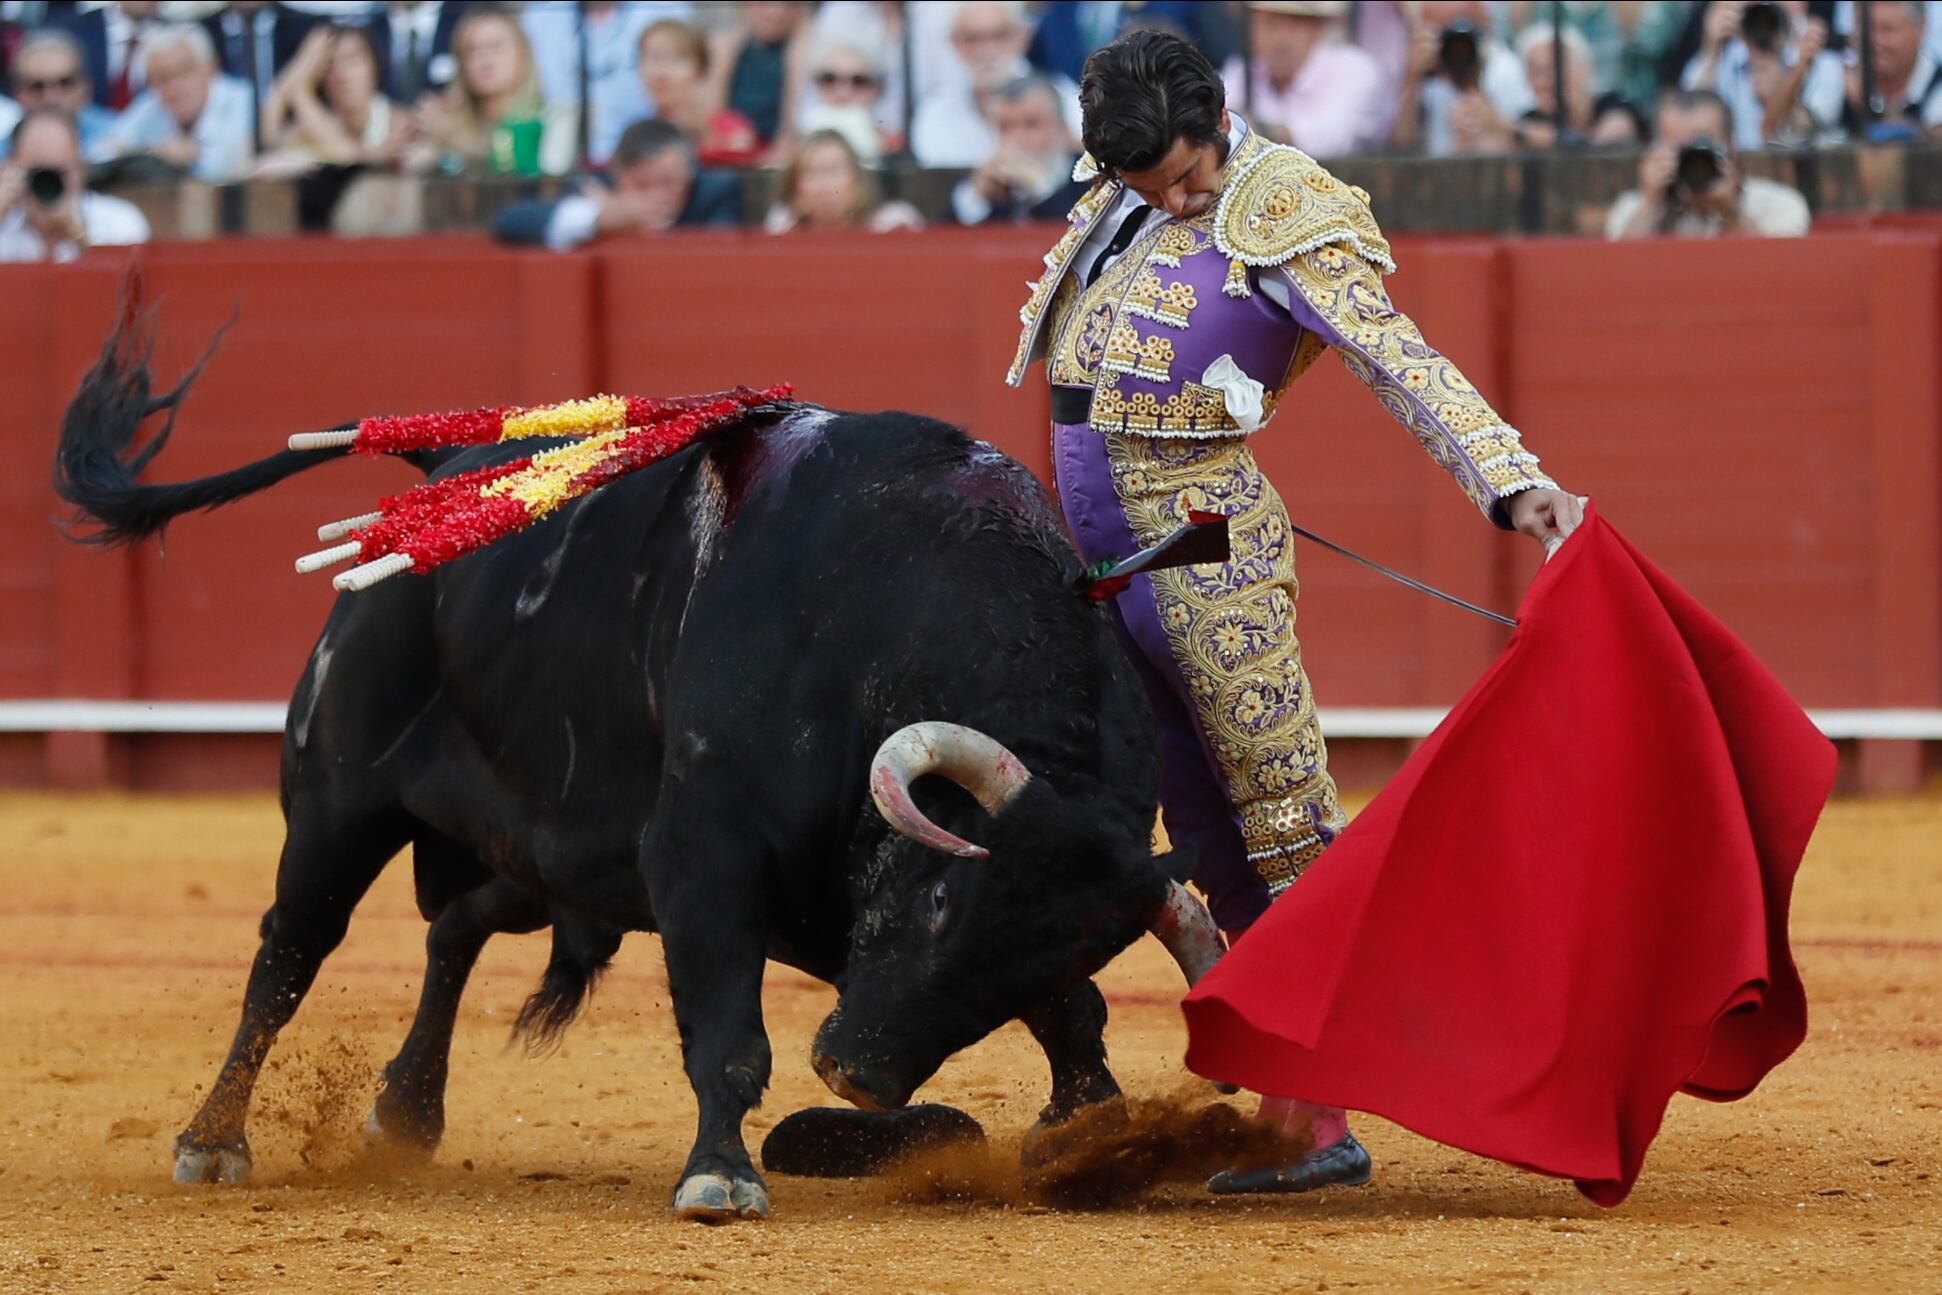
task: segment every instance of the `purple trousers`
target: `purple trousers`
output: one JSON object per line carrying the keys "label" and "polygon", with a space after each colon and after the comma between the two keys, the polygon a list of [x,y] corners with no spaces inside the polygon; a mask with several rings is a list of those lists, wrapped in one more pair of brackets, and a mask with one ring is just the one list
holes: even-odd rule
{"label": "purple trousers", "polygon": [[[1115,628],[1149,696],[1159,726],[1163,818],[1168,835],[1176,845],[1192,845],[1199,855],[1193,882],[1206,895],[1212,915],[1224,930],[1237,933],[1253,923],[1270,905],[1268,886],[1248,859],[1239,814],[1229,798],[1216,761],[1159,618],[1150,578],[1141,574],[1109,606]],[[1139,549],[1114,488],[1103,435],[1086,425],[1053,425],[1054,469],[1063,515],[1087,563],[1130,556]]]}

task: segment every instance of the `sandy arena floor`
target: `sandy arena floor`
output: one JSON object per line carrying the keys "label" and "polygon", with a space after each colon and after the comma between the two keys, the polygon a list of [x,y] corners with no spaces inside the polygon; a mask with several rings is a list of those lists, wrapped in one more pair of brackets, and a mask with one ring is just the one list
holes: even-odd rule
{"label": "sandy arena floor", "polygon": [[[636,937],[559,1055],[537,1062],[505,1047],[507,1025],[545,960],[543,937],[503,938],[487,949],[459,1025],[445,1145],[435,1165],[403,1174],[359,1162],[357,1126],[416,999],[423,933],[402,867],[383,877],[274,1056],[251,1121],[258,1181],[245,1188],[178,1189],[169,1181],[170,1142],[212,1076],[232,1030],[282,831],[272,797],[166,800],[11,796],[0,807],[0,1291],[624,1292],[698,1289],[865,1291],[1751,1290],[1942,1290],[1942,800],[1838,804],[1827,814],[1801,877],[1793,930],[1815,1012],[1808,1044],[1752,1098],[1726,1107],[1678,1099],[1631,1201],[1607,1213],[1568,1186],[1470,1157],[1366,1117],[1358,1125],[1379,1166],[1374,1186],[1302,1198],[1220,1201],[1183,1186],[1113,1213],[893,1202],[881,1184],[772,1178],[773,1220],[715,1229],[671,1221],[665,1202],[690,1140],[693,1115],[654,941]],[[1107,971],[1115,1066],[1129,1092],[1157,1095],[1178,1084],[1177,974],[1148,940]],[[953,1061],[923,1094],[970,1110],[1001,1143],[1015,1142],[1044,1099],[1043,1059],[1015,1026]],[[834,996],[800,975],[773,969],[766,1002],[778,1069],[768,1105],[750,1120],[751,1146],[787,1111],[831,1101],[806,1066],[807,1041]]]}

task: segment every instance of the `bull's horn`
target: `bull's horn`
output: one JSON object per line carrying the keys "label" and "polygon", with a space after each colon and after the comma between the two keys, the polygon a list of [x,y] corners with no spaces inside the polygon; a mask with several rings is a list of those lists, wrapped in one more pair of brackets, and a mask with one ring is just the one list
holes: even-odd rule
{"label": "bull's horn", "polygon": [[1181,968],[1189,987],[1197,983],[1225,953],[1226,947],[1218,927],[1207,908],[1178,882],[1170,882],[1168,897],[1151,929]]}
{"label": "bull's horn", "polygon": [[884,817],[898,832],[929,847],[966,858],[987,857],[989,851],[939,827],[918,809],[910,794],[910,784],[919,777],[936,772],[969,791],[989,813],[998,813],[1031,779],[1030,771],[1004,746],[981,731],[953,723],[927,721],[910,724],[885,739],[873,758],[870,780],[871,797]]}

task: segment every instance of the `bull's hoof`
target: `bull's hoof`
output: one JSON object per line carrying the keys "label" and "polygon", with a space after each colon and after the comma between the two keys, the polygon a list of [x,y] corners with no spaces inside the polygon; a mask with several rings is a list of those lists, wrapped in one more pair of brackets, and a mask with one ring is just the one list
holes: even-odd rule
{"label": "bull's hoof", "polygon": [[364,1134],[368,1146],[387,1155],[395,1155],[410,1161],[429,1161],[433,1156],[440,1140],[440,1132],[414,1128],[409,1124],[387,1119],[381,1102],[372,1107],[364,1124]]}
{"label": "bull's hoof", "polygon": [[746,1219],[765,1219],[769,1212],[768,1196],[764,1185],[759,1181],[742,1180],[735,1182],[731,1190],[731,1199],[740,1217]]}
{"label": "bull's hoof", "polygon": [[927,1104],[881,1113],[829,1107],[803,1109],[784,1118],[767,1136],[760,1151],[764,1168],[772,1172],[809,1177],[857,1177],[877,1174],[910,1155],[945,1147],[985,1142],[984,1130],[970,1115],[945,1105]]}
{"label": "bull's hoof", "polygon": [[680,1184],[673,1198],[672,1209],[676,1216],[685,1220],[709,1223],[723,1223],[737,1220],[766,1218],[769,1210],[766,1189],[758,1179],[731,1179],[720,1174],[704,1173],[691,1175]]}
{"label": "bull's hoof", "polygon": [[1122,1132],[1130,1123],[1130,1113],[1123,1097],[1116,1096],[1063,1113],[1047,1107],[1023,1137],[1020,1149],[1020,1167],[1028,1172],[1036,1171],[1071,1154],[1090,1141]]}
{"label": "bull's hoof", "polygon": [[252,1158],[246,1142],[224,1145],[203,1145],[191,1142],[186,1134],[177,1141],[172,1175],[175,1182],[186,1185],[213,1184],[233,1185],[247,1183],[252,1173]]}

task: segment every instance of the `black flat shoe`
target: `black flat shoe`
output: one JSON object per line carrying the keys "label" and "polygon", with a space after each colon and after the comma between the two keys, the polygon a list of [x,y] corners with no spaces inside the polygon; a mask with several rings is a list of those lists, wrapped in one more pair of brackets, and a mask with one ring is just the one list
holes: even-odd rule
{"label": "black flat shoe", "polygon": [[1371,1182],[1372,1162],[1367,1150],[1350,1134],[1328,1146],[1286,1166],[1248,1170],[1227,1170],[1212,1176],[1207,1187],[1213,1194],[1298,1193],[1330,1186],[1361,1186]]}

